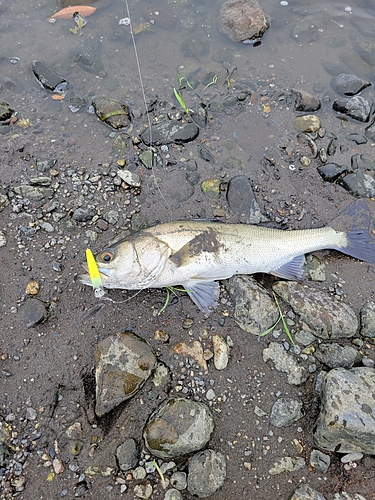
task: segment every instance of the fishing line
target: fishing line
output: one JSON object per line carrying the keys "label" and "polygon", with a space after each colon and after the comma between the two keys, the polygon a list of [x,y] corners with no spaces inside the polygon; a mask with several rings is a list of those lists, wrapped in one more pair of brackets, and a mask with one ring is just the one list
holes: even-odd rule
{"label": "fishing line", "polygon": [[148,111],[148,107],[145,92],[142,75],[138,54],[137,48],[133,31],[132,23],[128,1],[124,0],[126,6],[128,19],[128,23],[132,40],[138,73],[142,95],[143,99],[148,122],[149,134],[149,150],[151,154],[151,169],[155,184],[159,193],[163,200],[169,213],[170,221],[172,221],[172,211],[170,206],[162,192],[158,181],[156,175],[154,168],[154,156],[152,148],[153,139],[152,135],[151,120],[150,115]]}

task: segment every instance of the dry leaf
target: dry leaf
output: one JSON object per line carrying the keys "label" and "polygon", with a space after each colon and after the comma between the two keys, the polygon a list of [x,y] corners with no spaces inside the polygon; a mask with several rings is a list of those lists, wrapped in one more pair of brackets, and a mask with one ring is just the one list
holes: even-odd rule
{"label": "dry leaf", "polygon": [[74,13],[77,12],[81,15],[86,17],[92,14],[97,10],[95,7],[89,6],[70,6],[72,7],[67,7],[59,11],[50,17],[50,19],[68,19],[72,18]]}
{"label": "dry leaf", "polygon": [[53,94],[52,97],[53,100],[63,100],[65,96],[60,94]]}
{"label": "dry leaf", "polygon": [[192,347],[188,346],[187,344],[183,342],[176,345],[171,351],[184,356],[188,356],[194,359],[204,371],[206,374],[208,371],[206,360],[204,358],[203,349],[201,344],[199,341],[195,340]]}

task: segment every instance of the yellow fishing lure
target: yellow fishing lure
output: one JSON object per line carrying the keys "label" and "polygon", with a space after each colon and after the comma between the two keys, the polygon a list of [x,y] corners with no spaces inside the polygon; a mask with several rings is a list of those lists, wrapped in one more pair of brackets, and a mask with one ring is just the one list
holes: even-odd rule
{"label": "yellow fishing lure", "polygon": [[104,295],[104,291],[100,274],[97,264],[91,250],[87,248],[86,253],[86,257],[88,268],[89,273],[95,297],[100,299]]}

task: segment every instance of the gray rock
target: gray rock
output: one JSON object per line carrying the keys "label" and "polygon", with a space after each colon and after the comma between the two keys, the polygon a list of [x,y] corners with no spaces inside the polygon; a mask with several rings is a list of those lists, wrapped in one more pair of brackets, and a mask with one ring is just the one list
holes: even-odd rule
{"label": "gray rock", "polygon": [[237,175],[229,181],[227,193],[226,197],[230,208],[234,213],[240,215],[244,222],[253,224],[257,224],[262,221],[262,215],[248,178],[243,175]]}
{"label": "gray rock", "polygon": [[39,187],[35,186],[31,186],[27,184],[23,184],[15,187],[13,189],[15,193],[20,195],[31,200],[32,201],[37,202],[42,200],[46,198],[52,198],[54,194],[53,189],[49,188]]}
{"label": "gray rock", "polygon": [[114,225],[118,222],[119,218],[119,214],[117,210],[111,210],[103,214],[103,216],[102,216],[105,221],[112,225]]}
{"label": "gray rock", "polygon": [[358,172],[359,173],[347,174],[344,178],[340,179],[338,183],[351,194],[354,196],[362,198],[371,198],[375,197],[375,180],[371,175]]}
{"label": "gray rock", "polygon": [[191,495],[195,495],[199,498],[205,498],[211,496],[223,486],[226,476],[226,459],[221,453],[213,450],[204,450],[204,451],[194,454],[189,463],[188,484],[188,490]]}
{"label": "gray rock", "polygon": [[353,141],[358,145],[367,143],[367,141],[366,137],[360,134],[355,133],[351,133],[346,136],[346,139]]}
{"label": "gray rock", "polygon": [[106,74],[105,68],[101,60],[102,44],[100,40],[94,37],[83,41],[81,44],[75,47],[70,51],[69,56],[83,69],[88,72],[101,76],[105,76]]}
{"label": "gray rock", "polygon": [[31,68],[34,75],[42,87],[50,91],[57,92],[64,92],[68,89],[68,84],[66,80],[55,72],[53,69],[43,62],[39,61],[33,61],[31,64]]}
{"label": "gray rock", "polygon": [[193,195],[195,190],[193,185],[189,182],[185,171],[174,170],[168,174],[168,185],[173,186],[173,189],[170,189],[168,194],[170,198],[175,206],[188,200]]}
{"label": "gray rock", "polygon": [[309,278],[314,281],[322,282],[326,281],[325,265],[323,261],[314,255],[311,254],[306,256],[305,271]]}
{"label": "gray rock", "polygon": [[263,359],[265,363],[269,360],[274,362],[276,370],[287,373],[287,382],[292,385],[300,385],[306,381],[308,377],[308,373],[305,367],[299,364],[293,355],[287,353],[281,343],[271,342],[267,348],[263,350]]}
{"label": "gray rock", "polygon": [[323,343],[318,346],[314,354],[314,355],[320,362],[325,364],[330,368],[336,368],[340,367],[347,368],[351,368],[359,355],[358,351],[352,347],[348,346],[342,346],[337,343]]}
{"label": "gray rock", "polygon": [[[170,144],[171,143],[182,143],[189,142],[197,138],[200,129],[192,122],[182,122],[175,120],[169,120],[152,125],[151,129],[152,133],[152,144],[157,146]],[[141,135],[142,140],[148,147],[150,144],[150,133],[148,127]]]}
{"label": "gray rock", "polygon": [[270,468],[269,473],[271,475],[277,475],[286,472],[291,472],[296,471],[306,466],[305,461],[302,457],[293,457],[287,456],[283,457],[274,463],[272,467]]}
{"label": "gray rock", "polygon": [[366,500],[366,498],[359,494],[355,493],[348,493],[344,491],[340,492],[342,493],[335,493],[335,495],[333,498],[333,500]]}
{"label": "gray rock", "polygon": [[164,497],[164,500],[183,500],[182,494],[177,490],[175,489],[169,489],[166,493]]}
{"label": "gray rock", "polygon": [[52,178],[47,176],[39,176],[37,177],[33,177],[29,179],[29,184],[33,186],[37,186],[46,187],[50,186],[52,182]]}
{"label": "gray rock", "polygon": [[274,404],[271,411],[270,420],[271,424],[277,427],[286,427],[292,425],[296,421],[303,417],[304,413],[302,400],[299,398],[279,398]]}
{"label": "gray rock", "polygon": [[38,171],[44,173],[48,172],[54,167],[57,162],[57,160],[55,159],[49,159],[39,158],[37,159],[36,160],[36,167]]}
{"label": "gray rock", "polygon": [[235,320],[242,330],[255,335],[260,335],[274,324],[279,319],[279,313],[275,303],[266,290],[251,277],[241,275],[230,278],[226,284],[229,293],[235,304],[234,313]]}
{"label": "gray rock", "polygon": [[303,330],[296,332],[294,337],[295,341],[305,346],[307,346],[313,343],[316,339],[316,337],[311,333],[307,331]]}
{"label": "gray rock", "polygon": [[198,402],[183,398],[170,398],[162,403],[153,413],[149,418],[146,424],[143,435],[146,446],[153,455],[163,459],[176,457],[188,454],[201,449],[208,443],[214,429],[214,423],[212,415],[209,409],[204,403]]}
{"label": "gray rock", "polygon": [[306,92],[293,89],[293,93],[295,97],[295,102],[294,107],[296,111],[305,112],[313,112],[319,110],[321,107],[321,102],[319,98],[310,94]]}
{"label": "gray rock", "polygon": [[288,500],[326,500],[326,498],[320,493],[309,485],[307,484],[303,484],[297,487],[297,488],[292,495]]}
{"label": "gray rock", "polygon": [[370,116],[371,110],[372,110],[373,102],[360,96],[353,96],[355,97],[338,99],[334,101],[332,106],[335,111],[339,112],[348,116],[358,121],[363,122],[367,122]]}
{"label": "gray rock", "polygon": [[326,472],[328,469],[330,465],[330,456],[316,449],[311,450],[310,459],[310,465],[316,469],[322,472]]}
{"label": "gray rock", "polygon": [[187,478],[186,473],[177,471],[178,472],[173,473],[170,479],[170,484],[175,488],[178,490],[183,490],[186,488],[187,484]]}
{"label": "gray rock", "polygon": [[137,465],[139,456],[137,445],[134,439],[129,438],[116,449],[116,455],[119,466],[121,470],[125,472],[133,468]]}
{"label": "gray rock", "polygon": [[24,314],[25,318],[26,327],[29,328],[33,327],[42,322],[47,318],[47,308],[44,302],[34,298],[29,298],[24,304],[22,309]]}
{"label": "gray rock", "polygon": [[80,207],[73,211],[72,218],[77,222],[86,222],[92,219],[96,213],[96,210],[92,208],[88,207]]}
{"label": "gray rock", "polygon": [[269,17],[264,13],[256,0],[229,0],[224,2],[219,12],[217,19],[217,24],[220,31],[232,40],[236,42],[242,42],[248,40],[253,40],[262,37],[270,25]]}
{"label": "gray rock", "polygon": [[156,359],[151,348],[146,341],[131,332],[126,332],[110,336],[97,344],[95,352],[96,378],[96,405],[95,412],[100,417],[112,410],[122,402],[130,398],[139,390],[150,375],[156,364]]}
{"label": "gray rock", "polygon": [[342,368],[334,369],[327,373],[323,381],[321,389],[321,408],[314,433],[315,440],[318,446],[326,450],[344,453],[358,452],[371,454],[375,454],[375,401],[373,397],[375,390],[375,373],[373,369],[360,367],[349,370]]}
{"label": "gray rock", "polygon": [[293,282],[280,281],[273,286],[273,290],[285,301],[290,304],[296,314],[309,326],[311,330],[317,337],[325,339],[335,339],[345,337],[352,337],[356,332],[358,328],[358,321],[353,310],[347,305],[334,299],[325,293],[321,292],[301,283]]}
{"label": "gray rock", "polygon": [[0,212],[9,204],[9,200],[8,200],[7,196],[1,193],[0,194]]}
{"label": "gray rock", "polygon": [[362,308],[360,312],[360,323],[361,325],[360,334],[365,337],[371,338],[375,338],[375,302],[369,300]]}
{"label": "gray rock", "polygon": [[347,463],[361,460],[363,458],[363,454],[361,453],[350,453],[341,457],[340,462],[343,463]]}
{"label": "gray rock", "polygon": [[362,80],[354,75],[345,73],[341,73],[335,77],[334,82],[334,86],[336,87],[337,91],[345,95],[349,96],[353,96],[357,94],[367,87],[371,85],[370,82]]}

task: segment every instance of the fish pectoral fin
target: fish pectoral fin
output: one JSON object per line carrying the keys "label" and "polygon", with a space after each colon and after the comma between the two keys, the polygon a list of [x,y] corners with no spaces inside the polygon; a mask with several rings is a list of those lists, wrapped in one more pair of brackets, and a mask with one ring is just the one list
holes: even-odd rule
{"label": "fish pectoral fin", "polygon": [[285,264],[274,270],[270,271],[271,274],[280,278],[288,279],[289,280],[293,280],[304,281],[306,277],[304,267],[305,262],[305,258],[304,254],[294,258],[290,261]]}
{"label": "fish pectoral fin", "polygon": [[208,316],[216,306],[219,295],[220,288],[218,282],[203,280],[198,278],[196,279],[192,279],[184,283],[184,287],[187,292],[192,300],[205,315]]}

